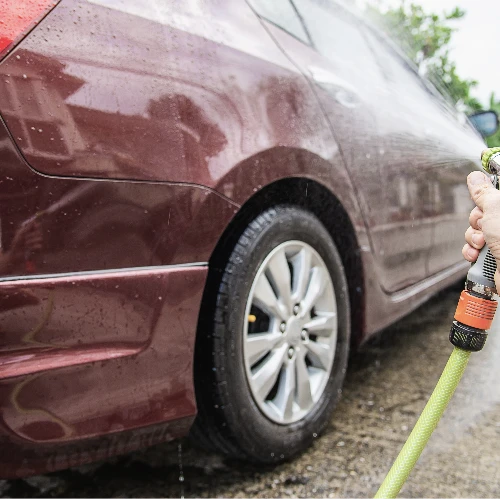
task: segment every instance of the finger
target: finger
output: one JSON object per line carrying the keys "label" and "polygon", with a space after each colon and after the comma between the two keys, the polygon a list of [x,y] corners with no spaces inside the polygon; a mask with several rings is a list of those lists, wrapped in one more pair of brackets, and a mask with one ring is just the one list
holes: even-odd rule
{"label": "finger", "polygon": [[468,174],[467,180],[468,188],[472,199],[479,209],[483,210],[486,199],[493,198],[499,201],[500,197],[500,192],[494,188],[488,176],[479,171],[475,171]]}
{"label": "finger", "polygon": [[466,241],[470,246],[480,250],[484,245],[485,243],[483,232],[474,230],[471,226],[466,230],[465,235],[465,239]]}
{"label": "finger", "polygon": [[466,243],[462,249],[462,253],[465,259],[470,262],[475,262],[477,259],[479,255],[479,250],[476,249],[472,247],[468,244]]}
{"label": "finger", "polygon": [[471,211],[469,218],[469,223],[472,228],[477,230],[481,230],[482,228],[482,219],[484,215],[484,214],[480,208],[476,207]]}

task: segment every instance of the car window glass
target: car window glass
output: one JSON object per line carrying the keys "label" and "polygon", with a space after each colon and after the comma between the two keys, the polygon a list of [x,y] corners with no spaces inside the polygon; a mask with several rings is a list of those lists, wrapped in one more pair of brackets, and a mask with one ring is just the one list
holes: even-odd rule
{"label": "car window glass", "polygon": [[[278,54],[284,59],[279,48],[272,44],[272,40],[266,34],[259,20],[244,0],[149,0],[145,1],[131,0],[85,0],[90,3],[149,20],[167,26],[166,34],[168,47],[173,47],[172,42],[175,33],[170,30],[177,30],[188,33],[255,56],[265,60],[274,61]],[[130,64],[130,60],[140,53],[135,51],[122,51],[117,52],[117,57],[125,57],[125,64]],[[142,65],[144,60],[141,55],[137,62]],[[264,36],[256,35],[262,32]]]}
{"label": "car window glass", "polygon": [[259,15],[300,40],[308,44],[310,43],[308,36],[302,24],[302,22],[290,1],[291,0],[247,0],[250,5]]}
{"label": "car window glass", "polygon": [[429,94],[434,98],[434,103],[439,105],[448,113],[455,117],[455,110],[445,89],[441,90],[436,89],[433,84],[417,73],[417,70],[410,65],[401,54],[399,54],[386,42],[380,39],[378,35],[368,30],[365,35],[370,44],[373,49],[386,81],[393,87],[393,91],[400,89],[405,89],[407,99],[409,96],[408,89],[415,93],[415,98],[423,98],[423,102],[429,101]]}
{"label": "car window glass", "polygon": [[371,50],[358,26],[358,20],[339,5],[332,2],[322,2],[318,0],[293,0],[305,24],[314,45],[319,52],[338,66],[344,76],[349,76],[351,81],[369,84],[372,78],[380,78],[380,72]]}
{"label": "car window glass", "polygon": [[393,83],[397,83],[403,87],[409,86],[413,87],[417,87],[422,91],[428,92],[429,91],[416,73],[406,62],[403,58],[393,52],[391,48],[386,46],[368,31],[365,35],[376,53],[378,62],[383,69],[383,73],[387,81]]}

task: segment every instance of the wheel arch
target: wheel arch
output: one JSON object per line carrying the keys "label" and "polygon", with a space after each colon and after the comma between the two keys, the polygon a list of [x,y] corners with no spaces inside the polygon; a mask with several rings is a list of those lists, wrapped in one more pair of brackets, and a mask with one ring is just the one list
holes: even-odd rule
{"label": "wheel arch", "polygon": [[198,330],[200,330],[205,319],[209,319],[214,311],[217,286],[231,252],[248,223],[263,211],[275,205],[287,204],[301,207],[313,213],[327,229],[339,251],[345,269],[349,290],[349,298],[351,309],[351,342],[355,345],[360,343],[364,334],[364,322],[365,300],[363,267],[360,251],[360,247],[354,227],[348,214],[340,201],[329,189],[319,182],[306,177],[290,177],[271,182],[258,191],[245,202],[228,225],[216,245],[209,260],[209,271],[203,297]]}

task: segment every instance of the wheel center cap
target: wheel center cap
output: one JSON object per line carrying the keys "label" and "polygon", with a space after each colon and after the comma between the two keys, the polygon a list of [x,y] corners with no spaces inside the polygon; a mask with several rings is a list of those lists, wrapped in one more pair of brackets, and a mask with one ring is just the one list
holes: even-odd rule
{"label": "wheel center cap", "polygon": [[289,319],[287,327],[287,338],[288,342],[292,345],[296,345],[300,343],[302,327],[301,322],[298,318],[294,317]]}

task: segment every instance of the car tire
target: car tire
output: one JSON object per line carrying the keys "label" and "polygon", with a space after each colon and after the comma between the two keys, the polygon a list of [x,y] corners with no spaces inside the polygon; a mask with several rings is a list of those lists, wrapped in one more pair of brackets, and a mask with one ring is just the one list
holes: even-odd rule
{"label": "car tire", "polygon": [[[313,213],[295,206],[279,205],[266,210],[249,223],[240,236],[218,278],[207,292],[216,295],[208,312],[200,317],[195,359],[195,383],[198,413],[191,435],[196,443],[230,457],[258,463],[276,463],[290,458],[306,449],[328,423],[340,395],[347,364],[350,334],[350,311],[347,282],[341,258],[329,233]],[[263,335],[254,330],[265,330],[268,338],[277,343],[269,353],[261,353]],[[266,281],[270,284],[276,300],[264,301],[270,297]],[[313,296],[319,297],[315,306],[306,311]],[[308,286],[319,283],[312,293],[309,288],[304,289],[304,275]],[[265,379],[268,373],[279,374],[273,384],[274,375]],[[286,290],[283,283],[290,283],[290,295]],[[302,291],[301,301],[293,304],[293,296],[297,300]],[[321,283],[325,283],[322,294],[318,296]],[[261,376],[262,367],[266,367],[265,376]],[[289,266],[287,275],[283,258]],[[311,333],[303,325],[311,325]],[[309,395],[306,381],[309,376]],[[307,268],[308,252],[311,260]]]}

